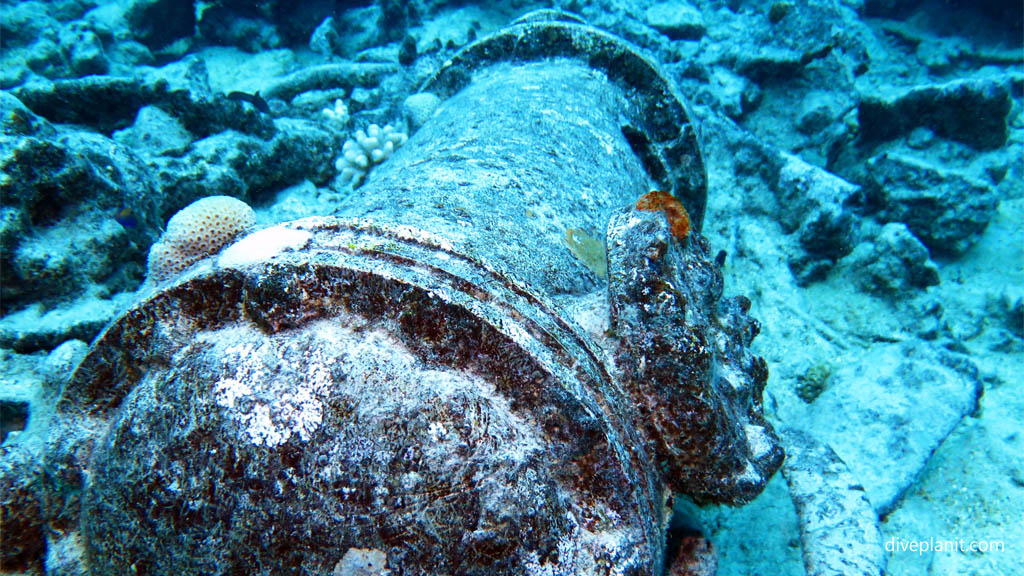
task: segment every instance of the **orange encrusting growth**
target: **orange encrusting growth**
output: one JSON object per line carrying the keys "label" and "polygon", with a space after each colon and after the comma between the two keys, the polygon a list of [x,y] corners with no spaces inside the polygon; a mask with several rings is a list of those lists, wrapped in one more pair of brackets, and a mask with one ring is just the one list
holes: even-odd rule
{"label": "orange encrusting growth", "polygon": [[670,193],[655,190],[641,196],[636,205],[636,210],[651,211],[664,211],[670,227],[671,234],[680,241],[686,240],[690,230],[690,221],[688,213],[680,201]]}

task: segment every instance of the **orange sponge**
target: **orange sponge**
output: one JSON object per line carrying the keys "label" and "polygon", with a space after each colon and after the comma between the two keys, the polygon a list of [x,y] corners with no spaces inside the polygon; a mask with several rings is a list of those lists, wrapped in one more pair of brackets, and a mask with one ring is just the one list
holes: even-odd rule
{"label": "orange sponge", "polygon": [[651,191],[640,198],[636,205],[636,210],[651,211],[663,211],[667,217],[672,235],[681,242],[687,239],[690,229],[690,221],[688,213],[680,201],[668,192],[660,191]]}

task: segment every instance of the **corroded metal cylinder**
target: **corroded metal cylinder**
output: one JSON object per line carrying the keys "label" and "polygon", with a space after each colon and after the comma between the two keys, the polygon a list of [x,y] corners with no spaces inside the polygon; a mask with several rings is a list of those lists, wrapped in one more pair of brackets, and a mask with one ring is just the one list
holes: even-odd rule
{"label": "corroded metal cylinder", "polygon": [[685,203],[696,230],[700,231],[706,199],[705,173],[692,122],[672,87],[650,62],[621,40],[587,26],[570,22],[532,22],[528,19],[462,51],[421,88],[445,99],[434,118],[418,131],[405,151],[377,168],[342,215],[428,230],[449,239],[460,251],[477,256],[539,292],[549,294],[578,294],[593,290],[602,280],[567,249],[567,230],[586,238],[603,239],[609,215],[652,189],[670,190]]}
{"label": "corroded metal cylinder", "polygon": [[[466,48],[423,87],[446,99],[436,115],[386,163],[378,166],[342,214],[293,222],[253,233],[169,283],[152,289],[100,335],[57,407],[64,422],[51,439],[47,467],[61,494],[76,494],[49,522],[53,530],[79,533],[92,574],[345,574],[356,557],[385,563],[394,574],[660,575],[664,565],[668,488],[702,501],[741,503],[758,494],[783,457],[759,404],[767,369],[747,348],[758,329],[743,299],[721,299],[722,277],[700,232],[705,196],[703,167],[692,126],[668,82],[629,45],[570,18],[531,17]],[[672,190],[691,214],[688,234],[659,211],[637,210],[637,199],[654,187]]]}

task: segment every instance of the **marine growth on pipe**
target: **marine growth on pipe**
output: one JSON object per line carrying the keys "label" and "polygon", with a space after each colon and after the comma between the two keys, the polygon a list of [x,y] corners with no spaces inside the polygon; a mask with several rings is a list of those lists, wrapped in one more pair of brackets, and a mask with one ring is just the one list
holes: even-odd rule
{"label": "marine growth on pipe", "polygon": [[671,492],[704,502],[741,504],[755,497],[782,462],[782,450],[760,407],[768,368],[748,347],[759,331],[744,297],[724,298],[721,271],[702,232],[707,189],[696,132],[671,83],[631,45],[559,12],[532,14],[462,50],[421,87],[442,99],[437,111],[385,162],[378,164],[340,212],[260,230],[157,283],[147,283],[135,304],[104,330],[63,392],[43,471],[45,494],[36,524],[66,547],[80,547],[83,572],[96,575],[149,574],[660,575],[679,553],[665,548]]}

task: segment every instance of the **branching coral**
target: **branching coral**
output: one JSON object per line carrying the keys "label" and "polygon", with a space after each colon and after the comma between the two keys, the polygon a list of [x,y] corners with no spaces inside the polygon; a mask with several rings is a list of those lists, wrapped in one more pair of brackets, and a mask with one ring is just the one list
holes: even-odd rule
{"label": "branching coral", "polygon": [[358,186],[372,166],[381,163],[392,155],[396,149],[406,142],[407,135],[388,124],[382,127],[372,123],[366,131],[360,130],[356,131],[354,139],[350,139],[345,142],[342,149],[342,155],[334,162],[339,174],[339,179],[342,184],[347,184],[351,182],[354,186]]}

